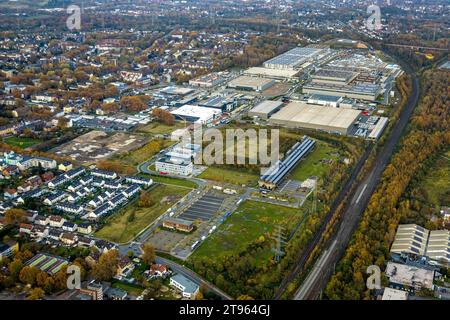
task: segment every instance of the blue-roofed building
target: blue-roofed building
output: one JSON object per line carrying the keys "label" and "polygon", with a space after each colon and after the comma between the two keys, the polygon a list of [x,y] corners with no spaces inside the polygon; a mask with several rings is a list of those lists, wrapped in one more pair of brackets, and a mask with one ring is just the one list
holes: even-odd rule
{"label": "blue-roofed building", "polygon": [[194,299],[199,292],[199,286],[195,283],[181,274],[178,274],[170,278],[170,285],[181,291],[182,295],[187,298]]}

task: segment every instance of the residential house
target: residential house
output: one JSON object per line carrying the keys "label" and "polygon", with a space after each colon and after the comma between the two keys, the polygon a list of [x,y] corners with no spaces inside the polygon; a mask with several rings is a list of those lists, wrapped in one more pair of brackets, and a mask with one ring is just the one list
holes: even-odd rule
{"label": "residential house", "polygon": [[61,236],[61,242],[62,242],[67,245],[74,245],[77,241],[77,235],[73,233],[64,232]]}
{"label": "residential house", "polygon": [[77,225],[71,222],[67,221],[62,225],[62,229],[65,231],[71,232],[75,232],[77,229]]}
{"label": "residential house", "polygon": [[134,263],[127,257],[125,256],[121,258],[118,264],[117,275],[119,277],[126,277],[134,270],[135,266]]}
{"label": "residential house", "polygon": [[100,240],[100,239],[95,241],[95,246],[98,250],[102,252],[106,252],[110,250],[115,249],[116,247],[114,244],[104,240]]}
{"label": "residential house", "polygon": [[87,223],[82,223],[78,225],[78,232],[84,234],[88,234],[92,233],[93,229],[92,230],[92,225]]}
{"label": "residential house", "polygon": [[125,300],[128,294],[127,292],[121,289],[115,288],[110,288],[105,292],[104,297],[111,300]]}
{"label": "residential house", "polygon": [[18,195],[18,193],[16,189],[5,189],[4,194],[4,198],[7,199],[13,199],[17,197]]}
{"label": "residential house", "polygon": [[126,190],[122,191],[122,194],[127,198],[131,198],[139,193],[141,189],[140,186],[137,185],[133,185],[129,187]]}
{"label": "residential house", "polygon": [[43,238],[47,236],[48,234],[48,230],[44,225],[40,225],[38,224],[34,226],[32,233],[32,237]]}
{"label": "residential house", "polygon": [[75,178],[85,173],[86,171],[87,170],[83,167],[77,167],[79,168],[72,169],[68,171],[64,174],[65,177],[70,180]]}
{"label": "residential house", "polygon": [[0,261],[4,258],[8,258],[14,255],[19,250],[19,246],[18,242],[11,240],[10,240],[3,243],[0,242]]}
{"label": "residential house", "polygon": [[48,217],[40,215],[36,216],[35,220],[35,224],[43,226],[47,226],[49,223],[50,222]]}
{"label": "residential house", "polygon": [[153,180],[148,178],[136,176],[127,176],[125,180],[127,183],[140,185],[146,187],[148,187],[152,185],[153,184]]}
{"label": "residential house", "polygon": [[61,191],[58,191],[54,193],[49,195],[48,197],[44,199],[43,203],[47,205],[51,206],[55,204],[60,201],[66,197],[66,195],[65,193]]}
{"label": "residential house", "polygon": [[59,241],[63,233],[63,231],[55,229],[50,229],[52,230],[49,230],[47,237],[53,240],[58,241]]}
{"label": "residential house", "polygon": [[51,181],[54,177],[54,176],[53,172],[49,171],[44,173],[41,176],[42,181],[46,183],[47,182]]}
{"label": "residential house", "polygon": [[115,179],[117,178],[117,174],[114,172],[107,171],[103,170],[95,169],[91,171],[91,174],[95,177],[103,178],[104,179]]}
{"label": "residential house", "polygon": [[62,171],[66,172],[73,169],[73,167],[72,163],[71,163],[67,161],[64,162],[60,164],[59,164],[58,168],[61,172]]}
{"label": "residential house", "polygon": [[88,247],[92,247],[95,243],[96,242],[92,239],[87,237],[81,236],[79,236],[78,239],[78,246]]}
{"label": "residential house", "polygon": [[165,276],[168,272],[168,270],[166,266],[159,264],[151,264],[149,272],[151,277],[152,276],[157,277],[161,277]]}
{"label": "residential house", "polygon": [[57,228],[61,228],[66,221],[63,217],[55,215],[53,215],[49,217],[49,223],[51,227]]}
{"label": "residential house", "polygon": [[82,205],[69,203],[70,202],[66,202],[62,203],[58,203],[56,206],[57,209],[67,213],[79,215],[80,214],[83,212],[84,208]]}
{"label": "residential house", "polygon": [[60,175],[48,182],[48,184],[47,184],[50,189],[55,189],[66,183],[69,179],[64,175]]}
{"label": "residential house", "polygon": [[27,234],[31,235],[33,229],[33,225],[32,224],[22,223],[21,223],[19,227],[19,232],[23,234]]}

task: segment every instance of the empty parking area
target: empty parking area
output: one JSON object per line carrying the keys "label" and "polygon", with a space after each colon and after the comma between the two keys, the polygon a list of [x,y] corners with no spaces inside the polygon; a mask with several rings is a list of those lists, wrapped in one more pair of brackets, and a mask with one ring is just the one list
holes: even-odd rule
{"label": "empty parking area", "polygon": [[198,200],[184,212],[179,216],[179,218],[192,221],[199,220],[203,221],[207,221],[211,219],[215,215],[222,205],[225,198],[221,196],[213,195],[211,193],[207,193]]}
{"label": "empty parking area", "polygon": [[301,184],[299,181],[293,180],[286,180],[280,184],[279,188],[280,192],[289,193],[295,193],[300,188]]}

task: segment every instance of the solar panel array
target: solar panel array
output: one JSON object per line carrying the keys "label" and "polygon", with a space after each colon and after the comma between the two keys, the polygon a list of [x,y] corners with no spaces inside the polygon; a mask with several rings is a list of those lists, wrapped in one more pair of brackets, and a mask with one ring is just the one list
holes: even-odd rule
{"label": "solar panel array", "polygon": [[224,197],[213,195],[211,193],[207,193],[197,201],[190,207],[178,217],[185,220],[193,221],[197,220],[206,221],[210,220],[219,210],[224,200]]}
{"label": "solar panel array", "polygon": [[274,165],[267,170],[266,173],[261,176],[261,180],[276,185],[278,185],[283,179],[298,163],[304,156],[312,150],[316,143],[315,141],[310,138],[305,136],[302,143],[298,143],[292,148],[287,156],[283,161],[279,161]]}
{"label": "solar panel array", "polygon": [[285,53],[271,59],[265,62],[264,65],[265,67],[272,68],[278,66],[286,66],[293,67],[298,66],[322,51],[322,49],[303,47],[297,47]]}

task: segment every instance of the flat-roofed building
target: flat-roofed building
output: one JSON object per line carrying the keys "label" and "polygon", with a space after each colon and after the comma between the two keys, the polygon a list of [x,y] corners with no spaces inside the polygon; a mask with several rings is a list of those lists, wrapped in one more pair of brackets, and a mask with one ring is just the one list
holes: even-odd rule
{"label": "flat-roofed building", "polygon": [[193,221],[177,218],[168,218],[163,221],[163,227],[167,228],[181,231],[185,232],[189,232],[193,231],[194,227]]}
{"label": "flat-roofed building", "polygon": [[371,131],[367,138],[371,140],[378,140],[382,134],[388,123],[388,118],[386,117],[380,117],[373,129]]}
{"label": "flat-roofed building", "polygon": [[189,85],[192,86],[206,88],[210,88],[221,84],[225,82],[227,80],[221,76],[217,73],[210,73],[212,74],[205,75],[189,81]]}
{"label": "flat-roofed building", "polygon": [[450,231],[446,230],[434,230],[429,233],[429,236],[426,251],[426,255],[431,259],[449,264],[450,262]]}
{"label": "flat-roofed building", "polygon": [[263,64],[265,68],[278,69],[293,70],[300,67],[303,63],[314,61],[318,56],[329,50],[323,48],[301,47],[296,47],[286,52],[267,61]]}
{"label": "flat-roofed building", "polygon": [[357,77],[358,73],[350,71],[341,70],[325,69],[319,69],[311,77],[315,83],[330,83],[347,84]]}
{"label": "flat-roofed building", "polygon": [[191,88],[187,88],[175,86],[170,86],[160,90],[160,92],[164,94],[171,95],[185,96],[194,92],[195,90]]}
{"label": "flat-roofed building", "polygon": [[182,295],[186,298],[193,299],[195,298],[199,291],[199,286],[195,283],[189,279],[180,274],[178,274],[170,278],[170,285],[181,291]]}
{"label": "flat-roofed building", "polygon": [[381,86],[377,84],[365,83],[344,84],[338,83],[323,83],[310,81],[303,86],[303,93],[312,94],[333,95],[348,98],[358,99],[371,101],[375,101],[381,91]]}
{"label": "flat-roofed building", "polygon": [[408,298],[408,292],[401,290],[391,288],[387,287],[388,288],[385,288],[383,293],[382,300],[407,300]]}
{"label": "flat-roofed building", "polygon": [[272,115],[280,110],[284,104],[283,103],[282,101],[275,101],[265,100],[259,104],[249,111],[248,116],[253,117],[258,117],[262,119],[267,119]]}
{"label": "flat-roofed building", "polygon": [[317,94],[312,94],[308,99],[308,104],[311,104],[324,106],[333,107],[337,108],[342,100],[342,97],[338,96],[321,95]]}
{"label": "flat-roofed building", "polygon": [[317,130],[346,135],[348,134],[360,115],[360,111],[348,109],[333,108],[321,106],[308,105],[302,102],[292,102],[273,115],[270,119],[269,122],[275,125],[297,128],[313,129]]}
{"label": "flat-roofed building", "polygon": [[211,108],[192,105],[185,105],[171,112],[174,117],[180,120],[190,122],[204,124],[208,124],[215,120],[222,112],[220,109]]}
{"label": "flat-roofed building", "polygon": [[281,81],[292,80],[298,77],[299,71],[297,70],[292,70],[276,69],[260,67],[253,67],[244,71],[244,75],[260,77],[264,77],[267,78]]}
{"label": "flat-roofed building", "polygon": [[394,286],[398,285],[405,288],[411,288],[415,290],[419,290],[423,288],[432,290],[435,271],[408,265],[399,264],[399,263],[388,262],[385,273],[389,280]]}
{"label": "flat-roofed building", "polygon": [[155,166],[156,171],[166,174],[172,174],[184,176],[188,176],[192,174],[193,170],[193,165],[192,161],[179,158],[172,157],[170,156],[166,156],[156,161]]}
{"label": "flat-roofed building", "polygon": [[270,88],[271,87],[275,84],[275,80],[258,77],[245,76],[241,76],[233,80],[228,83],[228,87],[231,88],[239,90],[248,91],[254,91],[258,92],[263,91]]}
{"label": "flat-roofed building", "polygon": [[404,252],[409,253],[420,255],[425,255],[427,241],[429,233],[427,229],[421,227],[415,224],[406,224],[402,225],[399,225],[397,231],[394,241],[391,248],[391,252],[400,253]]}

